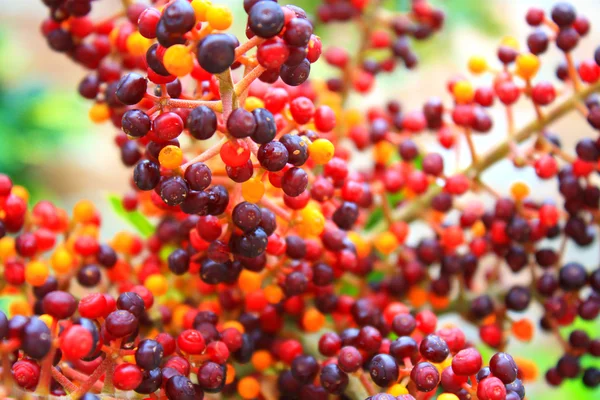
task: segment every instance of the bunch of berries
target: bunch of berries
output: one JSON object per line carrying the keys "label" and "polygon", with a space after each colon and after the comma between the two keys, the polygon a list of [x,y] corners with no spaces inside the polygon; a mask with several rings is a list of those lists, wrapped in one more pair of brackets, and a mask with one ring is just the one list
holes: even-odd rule
{"label": "bunch of berries", "polygon": [[[320,21],[356,19],[363,28],[356,58],[341,48],[323,48],[309,16],[300,8],[271,1],[244,0],[246,38],[241,40],[228,33],[234,15],[229,8],[203,0],[158,0],[148,4],[125,0],[122,12],[96,23],[90,16],[90,0],[45,0],[51,15],[41,26],[50,46],[93,71],[79,84],[80,95],[93,101],[89,116],[95,123],[109,121],[120,130],[114,138],[124,164],[132,168],[131,191],[116,199],[116,206],[139,230],[139,234],[120,232],[105,244],[99,241],[100,216],[92,203],[81,200],[70,213],[44,200],[28,210],[28,192],[0,174],[0,251],[2,294],[11,298],[7,313],[0,312],[0,349],[4,396],[66,396],[88,400],[102,398],[200,399],[214,395],[252,399],[363,399],[523,400],[525,384],[538,378],[534,362],[505,353],[514,340],[526,342],[545,332],[555,337],[565,353],[545,375],[551,386],[575,378],[591,389],[600,385],[600,371],[589,360],[600,356],[600,340],[574,323],[597,321],[600,310],[600,267],[565,251],[569,246],[594,247],[600,215],[600,190],[594,177],[600,169],[600,138],[585,137],[569,152],[546,126],[577,109],[597,131],[600,121],[600,51],[577,64],[571,52],[589,29],[589,22],[566,3],[555,4],[548,16],[540,9],[529,10],[526,23],[539,28],[527,38],[528,51],[520,50],[518,40],[507,37],[498,48],[498,69],[479,56],[469,60],[469,71],[483,76],[477,85],[461,75],[448,81],[451,102],[429,98],[421,110],[405,111],[398,100],[363,110],[346,105],[349,89],[365,92],[374,86],[376,72],[392,70],[398,58],[410,69],[416,60],[406,38],[424,39],[441,27],[445,15],[422,0],[412,0],[409,14],[392,14],[377,1],[326,2],[317,11]],[[503,190],[486,183],[483,172],[504,158],[541,181],[556,181],[561,202],[540,198],[522,181]],[[475,138],[493,130],[491,106],[504,108],[508,137],[485,154],[478,152]],[[537,80],[541,56],[553,40],[565,59],[556,71],[560,84]],[[343,78],[323,82],[307,78],[322,51],[327,62],[341,69]],[[459,316],[479,330],[479,342],[457,326],[437,323],[442,312]],[[514,106],[529,101],[534,121],[519,129],[514,122]],[[470,164],[452,167],[443,153],[453,151],[459,161],[462,142],[469,148]],[[416,137],[425,131],[434,134],[444,150],[427,151]],[[539,334],[529,312],[536,305],[539,310]],[[426,223],[428,230],[411,229],[416,219]],[[385,61],[371,61],[372,53],[385,52]],[[360,168],[354,160],[371,160]],[[484,356],[486,346],[496,353]]]}

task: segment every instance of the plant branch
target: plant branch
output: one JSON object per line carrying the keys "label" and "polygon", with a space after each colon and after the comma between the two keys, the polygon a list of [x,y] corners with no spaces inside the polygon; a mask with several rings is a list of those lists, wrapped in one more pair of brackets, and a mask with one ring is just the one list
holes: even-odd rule
{"label": "plant branch", "polygon": [[[502,142],[496,147],[466,169],[461,172],[472,178],[476,177],[509,154],[511,142],[520,143],[528,139],[533,135],[548,125],[556,121],[572,111],[576,109],[578,103],[593,93],[600,91],[600,81],[585,88],[580,91],[575,93],[560,104],[552,109],[541,119],[537,119],[526,125],[518,131],[510,138]],[[416,200],[393,213],[394,221],[400,221],[410,222],[416,219],[422,210],[427,209],[436,195],[442,192],[443,188],[433,184],[427,191]],[[382,221],[370,231],[374,232],[385,229],[385,221]]]}

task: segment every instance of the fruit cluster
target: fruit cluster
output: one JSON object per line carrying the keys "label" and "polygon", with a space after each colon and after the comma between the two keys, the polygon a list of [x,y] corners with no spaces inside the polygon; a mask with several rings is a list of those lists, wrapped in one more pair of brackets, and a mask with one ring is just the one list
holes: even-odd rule
{"label": "fruit cluster", "polygon": [[[569,152],[546,127],[576,108],[596,131],[600,128],[600,52],[576,65],[571,52],[590,24],[565,2],[555,5],[550,14],[531,8],[526,23],[539,28],[526,40],[529,51],[520,50],[517,39],[505,38],[498,49],[499,68],[490,66],[484,57],[472,57],[468,70],[490,83],[476,85],[463,75],[447,82],[451,103],[429,98],[420,110],[405,111],[398,100],[362,111],[346,105],[348,90],[368,91],[378,71],[392,71],[395,61],[370,62],[374,50],[399,58],[411,69],[415,59],[406,38],[424,39],[441,27],[444,15],[423,0],[413,0],[409,14],[390,14],[377,1],[327,2],[317,12],[321,21],[354,19],[364,27],[356,59],[340,48],[323,48],[309,17],[301,8],[272,1],[244,1],[247,37],[242,41],[225,31],[234,23],[231,9],[205,0],[158,0],[148,4],[125,0],[123,12],[97,23],[90,16],[90,0],[44,0],[51,12],[41,29],[50,46],[91,70],[78,87],[81,95],[95,102],[88,113],[93,122],[109,121],[120,130],[114,139],[125,165],[133,168],[131,190],[120,199],[120,207],[153,229],[135,234],[121,232],[105,244],[99,241],[100,215],[89,201],[78,202],[70,214],[49,202],[39,202],[28,211],[28,192],[0,174],[0,260],[2,267],[2,295],[13,296],[7,316],[0,311],[0,347],[4,396],[23,396],[23,392],[86,399],[102,398],[199,399],[212,394],[247,399],[326,399],[332,395],[355,399],[519,400],[525,397],[524,384],[538,375],[534,362],[504,352],[513,340],[528,342],[537,334],[534,322],[521,314],[535,304],[541,306],[540,329],[555,336],[565,353],[545,377],[552,386],[566,379],[581,379],[590,389],[600,385],[600,370],[587,362],[600,354],[600,340],[572,325],[581,321],[596,321],[600,312],[600,269],[585,259],[567,259],[566,246],[592,247],[598,241],[595,227],[600,220],[600,190],[592,177],[600,168],[600,138],[584,138]],[[483,171],[504,158],[542,180],[555,180],[563,202],[538,198],[524,182],[514,182],[504,195],[484,181]],[[466,169],[452,171],[442,153],[428,151],[418,144],[417,134],[434,133],[442,147],[459,155],[462,141],[468,145],[471,162]],[[504,108],[508,130],[506,139],[484,155],[478,152],[474,137],[492,130],[491,106]],[[540,59],[552,41],[565,56],[557,71],[560,84],[537,80]],[[487,359],[460,327],[437,323],[441,313],[455,314],[479,329],[480,342],[497,352]],[[322,51],[327,62],[341,69],[343,79],[324,82],[307,78]],[[512,108],[517,101],[530,102],[535,120],[518,130]],[[356,150],[373,162],[359,169],[353,164]],[[421,235],[410,228],[417,218],[428,225]]]}

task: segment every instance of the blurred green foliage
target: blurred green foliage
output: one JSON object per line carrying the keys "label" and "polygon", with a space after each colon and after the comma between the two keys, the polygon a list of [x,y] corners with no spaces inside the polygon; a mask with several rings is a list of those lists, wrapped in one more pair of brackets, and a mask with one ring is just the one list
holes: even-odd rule
{"label": "blurred green foliage", "polygon": [[77,99],[75,91],[69,88],[63,92],[49,90],[46,85],[35,81],[36,77],[28,76],[19,76],[19,70],[11,61],[26,59],[18,54],[27,48],[17,49],[15,43],[10,41],[7,33],[0,30],[0,171],[9,175],[18,184],[26,186],[30,190],[33,201],[42,197],[53,197],[51,189],[45,186],[34,167],[42,167],[52,161],[54,157],[59,157],[59,150],[67,141],[71,140],[86,127],[86,113],[81,102]]}

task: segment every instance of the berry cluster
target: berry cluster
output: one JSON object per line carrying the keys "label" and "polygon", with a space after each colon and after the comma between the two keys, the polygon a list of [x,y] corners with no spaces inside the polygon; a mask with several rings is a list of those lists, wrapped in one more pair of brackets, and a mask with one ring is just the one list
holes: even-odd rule
{"label": "berry cluster", "polygon": [[[350,87],[363,93],[373,86],[376,72],[391,70],[395,61],[370,62],[370,52],[382,50],[412,67],[415,59],[406,38],[423,39],[442,26],[443,14],[423,0],[414,0],[409,15],[389,15],[378,2],[326,2],[318,12],[321,21],[356,19],[366,27],[356,61],[343,49],[324,48],[324,59],[342,70],[344,79],[321,83],[308,77],[323,48],[309,17],[300,7],[269,1],[244,1],[246,38],[241,41],[225,31],[234,23],[231,9],[205,0],[156,0],[151,5],[125,0],[123,12],[97,23],[89,16],[89,0],[44,1],[52,12],[41,28],[51,47],[93,71],[79,85],[81,95],[95,102],[88,115],[95,122],[111,121],[120,130],[115,139],[124,164],[133,168],[131,191],[121,198],[121,207],[155,229],[137,235],[121,232],[105,244],[99,241],[100,217],[91,202],[78,202],[71,214],[44,200],[28,210],[28,192],[0,174],[0,258],[5,295],[15,296],[6,315],[0,312],[0,348],[4,395],[69,396],[88,400],[100,397],[123,398],[201,399],[206,394],[244,398],[327,399],[329,395],[355,399],[519,400],[525,397],[524,383],[537,377],[535,364],[504,352],[513,340],[529,341],[537,334],[534,322],[521,314],[535,304],[541,307],[540,330],[555,336],[565,353],[545,376],[552,386],[566,379],[581,379],[590,389],[600,385],[600,371],[586,360],[600,355],[599,339],[572,327],[566,339],[560,331],[578,321],[596,321],[600,312],[600,269],[585,259],[567,259],[566,246],[592,247],[598,241],[595,226],[600,220],[600,190],[593,177],[600,168],[600,138],[584,138],[569,152],[546,127],[576,108],[596,131],[600,128],[600,52],[576,65],[571,51],[590,26],[569,4],[557,3],[546,18],[544,10],[530,9],[526,22],[539,28],[526,40],[529,51],[520,50],[516,39],[506,38],[498,48],[498,69],[479,56],[469,60],[469,71],[483,76],[478,86],[462,75],[447,82],[452,102],[429,98],[421,110],[405,111],[397,100],[362,111],[343,104]],[[538,198],[524,182],[513,182],[506,196],[485,182],[482,173],[502,158],[546,181],[556,180],[561,202]],[[507,115],[507,138],[486,154],[479,154],[474,138],[493,128],[490,107],[501,106]],[[417,134],[432,132],[443,148],[459,155],[461,141],[468,145],[471,161],[466,169],[452,171],[443,155],[418,146]],[[481,342],[496,351],[485,367],[482,354],[458,327],[438,324],[436,313],[452,313],[478,328]],[[542,55],[553,40],[566,61],[557,69],[559,84],[537,80]],[[530,103],[535,120],[520,129],[515,126],[512,107],[519,101]],[[356,149],[373,162],[357,169],[352,161]],[[419,218],[429,229],[417,236],[409,224]]]}
{"label": "berry cluster", "polygon": [[327,81],[327,86],[330,91],[341,93],[344,99],[351,89],[361,93],[367,93],[373,87],[377,73],[391,73],[400,65],[404,65],[408,70],[416,67],[418,59],[411,47],[409,38],[420,41],[428,39],[434,33],[442,28],[445,16],[441,10],[433,8],[426,0],[411,0],[409,13],[391,13],[362,0],[355,1],[327,1],[316,10],[319,20],[325,23],[336,21],[355,21],[362,33],[357,58],[353,59],[349,50],[339,47],[328,47],[324,55],[327,63],[341,70],[340,78],[332,78]]}

